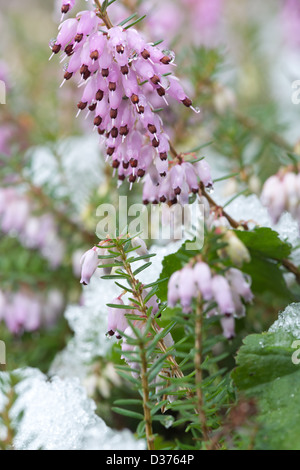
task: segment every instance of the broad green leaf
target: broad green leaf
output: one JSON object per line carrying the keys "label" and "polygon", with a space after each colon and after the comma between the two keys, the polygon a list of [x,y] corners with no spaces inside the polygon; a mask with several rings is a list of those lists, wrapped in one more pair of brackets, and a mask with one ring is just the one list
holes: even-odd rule
{"label": "broad green leaf", "polygon": [[251,335],[246,338],[237,356],[237,367],[232,374],[232,378],[242,395],[256,398],[259,411],[257,418],[259,429],[255,439],[255,449],[262,450],[300,450],[300,422],[299,418],[300,398],[300,366],[293,363],[292,358],[298,352],[295,348],[295,337],[292,333],[291,323],[294,318],[286,316],[286,325],[289,324],[287,329],[283,320],[274,331],[262,334]]}
{"label": "broad green leaf", "polygon": [[260,254],[266,258],[270,258],[274,259],[281,260],[288,257],[291,253],[291,245],[285,242],[280,239],[278,233],[269,228],[263,227],[257,228],[251,231],[244,231],[236,230],[235,233],[251,252],[255,252]]}

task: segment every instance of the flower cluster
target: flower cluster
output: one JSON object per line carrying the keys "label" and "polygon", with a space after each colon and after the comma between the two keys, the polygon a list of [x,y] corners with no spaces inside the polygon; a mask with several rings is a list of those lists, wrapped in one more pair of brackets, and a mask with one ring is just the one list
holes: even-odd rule
{"label": "flower cluster", "polygon": [[179,301],[181,305],[184,314],[192,313],[192,301],[199,297],[204,303],[204,309],[208,311],[207,315],[210,316],[220,315],[224,333],[227,338],[231,338],[235,336],[234,327],[234,318],[242,318],[245,314],[245,307],[244,302],[251,302],[253,298],[250,286],[250,280],[239,270],[235,268],[230,268],[222,275],[213,273],[209,266],[203,262],[197,262],[193,267],[187,266],[181,270],[176,272],[171,276],[168,287],[168,305],[174,308]]}
{"label": "flower cluster", "polygon": [[290,212],[293,217],[300,223],[300,173],[295,173],[288,168],[282,170],[276,175],[271,176],[265,183],[263,189],[261,197],[262,203],[266,206],[273,221],[276,224],[279,220],[282,214],[286,211]]}
{"label": "flower cluster", "polygon": [[[117,26],[100,30],[103,24],[99,10],[81,12],[76,18],[69,18],[61,24],[57,39],[51,44],[53,55],[62,52],[63,58],[68,58],[63,83],[77,74],[81,76],[79,87],[84,86],[84,90],[78,106],[78,114],[85,109],[94,115],[94,126],[105,141],[107,159],[118,174],[119,183],[127,180],[132,184],[147,175],[149,176],[145,191],[150,184],[150,179],[155,187],[164,187],[164,193],[172,192],[172,184],[179,183],[174,187],[178,192],[180,183],[185,183],[183,194],[190,190],[198,189],[197,177],[206,179],[207,167],[203,170],[204,163],[193,169],[188,163],[169,164],[168,158],[170,149],[169,138],[164,129],[162,120],[151,103],[151,96],[160,97],[162,105],[166,103],[168,96],[174,99],[197,112],[191,100],[186,94],[178,79],[171,73],[174,57],[172,53],[146,41],[136,29]],[[211,177],[207,178],[211,185]]]}
{"label": "flower cluster", "polygon": [[64,299],[62,293],[55,289],[51,289],[47,293],[38,295],[28,290],[22,290],[18,292],[6,292],[0,291],[0,321],[4,320],[8,329],[14,334],[20,334],[26,331],[30,332],[36,330],[42,326],[46,327],[53,325],[58,316],[62,312],[64,305]]}
{"label": "flower cluster", "polygon": [[180,161],[168,170],[168,164],[166,168],[164,162],[160,162],[156,167],[152,167],[146,177],[143,192],[143,201],[145,205],[150,202],[154,204],[163,203],[169,203],[174,204],[178,202],[183,205],[189,203],[189,196],[191,193],[198,194],[201,181],[207,189],[212,187],[213,183],[209,166],[206,161],[202,160],[195,163],[185,162],[180,156]]}
{"label": "flower cluster", "polygon": [[17,236],[21,243],[26,247],[39,250],[41,254],[49,263],[54,270],[62,263],[65,251],[65,247],[58,234],[58,228],[52,215],[47,213],[40,216],[34,215],[34,207],[27,197],[18,193],[14,188],[0,188],[0,229],[3,233]]}

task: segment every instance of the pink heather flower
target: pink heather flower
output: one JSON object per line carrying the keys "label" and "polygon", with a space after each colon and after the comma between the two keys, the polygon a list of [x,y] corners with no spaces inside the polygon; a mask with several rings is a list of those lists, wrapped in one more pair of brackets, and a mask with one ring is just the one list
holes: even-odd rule
{"label": "pink heather flower", "polygon": [[180,300],[183,307],[184,312],[187,313],[191,310],[192,299],[196,297],[197,293],[197,289],[195,281],[195,277],[193,268],[186,267],[182,269],[180,278],[179,291]]}
{"label": "pink heather flower", "polygon": [[221,318],[221,325],[223,329],[223,336],[229,340],[233,339],[235,336],[235,321],[233,316],[231,315],[227,316],[225,316]]}
{"label": "pink heather flower", "polygon": [[208,301],[212,299],[212,290],[211,277],[212,279],[211,272],[209,267],[206,263],[202,262],[200,263],[196,263],[194,270],[195,281],[202,295],[204,300]]}
{"label": "pink heather flower", "polygon": [[64,309],[65,302],[63,294],[57,289],[51,289],[47,294],[45,298],[45,302],[43,306],[42,319],[42,323],[47,327],[54,325],[58,317]]}
{"label": "pink heather flower", "polygon": [[282,186],[280,178],[276,175],[269,177],[264,186],[261,197],[262,203],[267,206],[271,217],[274,223],[277,223],[285,209],[285,195],[283,190],[282,192]]}
{"label": "pink heather flower", "polygon": [[241,297],[248,303],[252,301],[254,296],[251,290],[250,284],[250,280],[249,275],[247,279],[246,279],[245,275],[239,270],[235,268],[230,268],[226,273],[226,277],[230,285],[232,290],[238,294]]}
{"label": "pink heather flower", "polygon": [[172,275],[169,281],[168,288],[168,305],[172,308],[174,308],[179,300],[180,300],[179,290],[179,286],[181,274],[181,271],[177,271],[172,274]]}
{"label": "pink heather flower", "polygon": [[62,311],[64,306],[64,299],[62,293],[57,290],[50,290],[49,292],[36,295],[32,292],[22,291],[15,293],[4,293],[0,291],[0,321],[4,320],[8,329],[14,334],[21,334],[25,331],[36,331],[38,328],[51,326]]}
{"label": "pink heather flower", "polygon": [[74,6],[76,0],[62,0],[61,3],[61,12],[64,14],[68,13]]}
{"label": "pink heather flower", "polygon": [[196,168],[195,169],[196,172],[198,176],[203,183],[205,187],[211,187],[213,186],[213,182],[212,180],[210,167],[208,163],[204,160],[201,160],[201,161],[194,164]]}
{"label": "pink heather flower", "polygon": [[[192,300],[200,295],[203,302],[203,307],[206,312],[207,317],[217,316],[242,318],[245,314],[245,307],[244,302],[248,303],[252,301],[253,297],[250,287],[250,278],[245,276],[242,272],[235,268],[231,268],[226,272],[224,276],[213,274],[207,264],[203,262],[197,262],[193,268],[187,267],[173,273],[169,281],[168,288],[168,306],[174,308],[178,302],[181,304],[183,313],[189,313],[192,309]],[[234,321],[229,322],[223,321],[224,335],[229,338],[234,337]],[[217,303],[217,307],[211,305],[212,300]],[[228,330],[233,334],[229,335]]]}
{"label": "pink heather flower", "polygon": [[212,280],[212,289],[214,297],[217,303],[220,310],[221,314],[227,315],[229,314],[233,314],[235,310],[230,288],[228,281],[224,277],[220,275],[215,275]]}
{"label": "pink heather flower", "polygon": [[26,200],[21,198],[17,198],[10,203],[7,207],[1,221],[1,230],[6,233],[14,231],[20,233],[23,229],[26,223],[29,213],[29,205]]}
{"label": "pink heather flower", "polygon": [[209,165],[205,162],[202,161],[202,167],[198,166],[199,162],[193,164],[186,162],[173,166],[168,172],[166,177],[161,180],[157,171],[156,174],[156,180],[154,175],[147,174],[144,180],[143,198],[144,204],[161,202],[174,204],[178,202],[183,205],[188,203],[188,199],[190,192],[195,194],[199,191],[200,183],[201,182],[207,187],[212,187],[212,180]]}
{"label": "pink heather flower", "polygon": [[[151,97],[159,98],[162,104],[166,103],[168,95],[186,106],[198,112],[178,81],[172,74],[173,55],[162,48],[147,42],[137,30],[130,28],[126,30],[118,25],[104,32],[98,28],[103,28],[102,22],[95,12],[90,10],[79,13],[76,19],[69,19],[62,23],[56,42],[52,46],[53,55],[62,52],[63,57],[71,57],[65,68],[64,82],[76,74],[81,76],[79,86],[85,85],[81,100],[78,104],[78,113],[86,109],[88,113],[92,113],[94,125],[105,144],[107,157],[118,176],[120,184],[126,179],[132,184],[141,179],[149,175],[154,186],[162,186],[166,178],[171,191],[181,194],[180,202],[187,202],[190,190],[196,192],[198,188],[196,180],[199,176],[197,168],[184,167],[188,164],[175,165],[169,170],[168,157],[170,144],[161,119],[154,111]],[[202,173],[210,186],[211,182],[208,168],[204,166]],[[162,194],[160,198],[164,199],[166,195]],[[152,202],[157,201],[151,196]]]}
{"label": "pink heather flower", "polygon": [[267,207],[270,215],[274,223],[278,222],[282,214],[286,211],[290,212],[293,217],[300,223],[300,175],[283,169],[276,175],[271,176],[265,183],[262,193],[261,198],[262,203]]}
{"label": "pink heather flower", "polygon": [[[118,330],[122,332],[125,332],[128,327],[128,323],[125,314],[130,312],[127,310],[119,308],[113,308],[109,307],[108,310],[108,335],[113,336],[117,331]],[[115,298],[112,303],[116,305],[124,305],[124,302],[119,298]],[[117,339],[121,339],[121,337],[118,332],[117,335]]]}
{"label": "pink heather flower", "polygon": [[90,283],[91,278],[94,274],[99,264],[98,253],[98,249],[99,248],[95,247],[86,252],[83,256],[81,260],[82,267],[81,274],[81,279],[80,283],[87,285]]}

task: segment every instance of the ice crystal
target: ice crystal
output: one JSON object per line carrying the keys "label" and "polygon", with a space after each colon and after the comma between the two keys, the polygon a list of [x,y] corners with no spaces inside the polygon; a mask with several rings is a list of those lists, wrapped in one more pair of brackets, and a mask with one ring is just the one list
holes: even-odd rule
{"label": "ice crystal", "polygon": [[279,313],[278,320],[270,327],[269,332],[274,333],[279,331],[283,331],[289,333],[296,338],[300,340],[300,303],[293,303],[288,305],[284,311]]}
{"label": "ice crystal", "polygon": [[[18,397],[11,410],[11,418],[15,420],[21,411],[23,415],[17,426],[17,432],[14,442],[14,448],[18,450],[134,450],[144,450],[144,442],[135,440],[132,434],[128,431],[116,432],[107,427],[104,421],[95,414],[96,404],[88,398],[78,379],[69,379],[65,380],[55,377],[50,381],[40,371],[33,369],[26,369],[18,372],[21,378],[15,389]],[[0,390],[0,405],[3,404],[3,397]]]}

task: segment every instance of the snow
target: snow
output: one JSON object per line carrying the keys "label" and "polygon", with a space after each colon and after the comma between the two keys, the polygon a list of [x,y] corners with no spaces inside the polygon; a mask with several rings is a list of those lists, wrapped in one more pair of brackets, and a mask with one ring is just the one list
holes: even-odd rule
{"label": "snow", "polygon": [[[114,431],[107,426],[104,421],[95,414],[96,405],[86,394],[78,379],[70,379],[62,380],[55,376],[50,382],[47,377],[38,370],[30,368],[14,372],[21,376],[21,381],[16,385],[15,390],[18,397],[11,410],[11,420],[16,420],[18,415],[23,411],[23,416],[17,427],[17,433],[14,439],[14,448],[18,450],[142,450],[146,447],[143,441],[136,441],[131,432],[127,430],[119,432]],[[0,387],[0,405],[4,403]],[[1,373],[7,383],[8,374]]]}
{"label": "snow", "polygon": [[297,339],[300,339],[300,303],[293,303],[288,305],[284,311],[279,313],[278,320],[270,327],[269,332],[274,333],[280,331],[286,332],[290,334]]}

